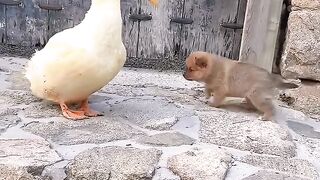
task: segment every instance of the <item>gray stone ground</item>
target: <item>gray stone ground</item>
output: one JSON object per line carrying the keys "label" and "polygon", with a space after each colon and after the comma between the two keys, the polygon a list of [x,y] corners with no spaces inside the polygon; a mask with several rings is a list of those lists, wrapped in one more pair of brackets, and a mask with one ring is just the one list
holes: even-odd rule
{"label": "gray stone ground", "polygon": [[227,106],[222,109],[211,108],[204,102],[202,85],[192,82],[185,81],[180,73],[166,72],[160,72],[138,69],[125,69],[108,85],[91,97],[90,103],[93,108],[103,112],[106,116],[79,121],[71,121],[63,118],[58,107],[38,99],[31,95],[28,89],[28,84],[22,74],[26,59],[9,57],[2,57],[0,63],[0,179],[57,179],[128,179],[132,180],[139,179],[168,180],[190,179],[205,180],[225,179],[230,180],[245,179],[249,180],[260,179],[270,179],[274,180],[287,179],[319,179],[320,167],[320,119],[315,118],[311,119],[301,112],[287,108],[282,105],[277,108],[276,123],[257,120],[260,114],[255,111],[233,105],[239,99],[230,99],[226,101]]}

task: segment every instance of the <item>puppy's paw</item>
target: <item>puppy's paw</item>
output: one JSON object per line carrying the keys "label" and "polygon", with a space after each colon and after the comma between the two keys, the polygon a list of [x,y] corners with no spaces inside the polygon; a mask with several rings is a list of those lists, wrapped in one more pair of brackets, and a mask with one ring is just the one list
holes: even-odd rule
{"label": "puppy's paw", "polygon": [[215,103],[215,100],[213,96],[210,96],[208,99],[208,104],[210,105]]}
{"label": "puppy's paw", "polygon": [[267,120],[264,116],[260,116],[259,115],[258,120],[263,121],[267,121]]}
{"label": "puppy's paw", "polygon": [[208,100],[208,104],[212,107],[218,108],[220,104],[218,103],[217,102],[213,96],[211,96]]}
{"label": "puppy's paw", "polygon": [[261,116],[258,118],[258,120],[263,121],[272,121],[271,117]]}

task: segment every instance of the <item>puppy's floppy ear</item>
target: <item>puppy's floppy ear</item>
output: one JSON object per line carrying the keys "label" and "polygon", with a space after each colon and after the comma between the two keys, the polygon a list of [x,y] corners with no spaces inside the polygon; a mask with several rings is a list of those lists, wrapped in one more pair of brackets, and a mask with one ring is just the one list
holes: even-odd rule
{"label": "puppy's floppy ear", "polygon": [[208,63],[206,58],[203,58],[195,57],[194,61],[195,59],[195,63],[198,67],[202,68],[206,68],[208,64],[206,63]]}

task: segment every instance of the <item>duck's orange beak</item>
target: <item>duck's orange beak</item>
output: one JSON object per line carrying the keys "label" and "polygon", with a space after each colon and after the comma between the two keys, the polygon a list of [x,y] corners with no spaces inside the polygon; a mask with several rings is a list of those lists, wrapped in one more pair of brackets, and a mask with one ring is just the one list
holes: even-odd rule
{"label": "duck's orange beak", "polygon": [[158,4],[158,0],[149,0],[150,3],[155,7],[157,7]]}

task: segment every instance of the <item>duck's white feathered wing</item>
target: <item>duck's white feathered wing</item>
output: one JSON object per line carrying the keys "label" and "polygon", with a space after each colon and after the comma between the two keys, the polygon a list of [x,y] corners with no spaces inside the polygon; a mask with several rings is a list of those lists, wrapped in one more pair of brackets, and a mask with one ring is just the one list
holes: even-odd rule
{"label": "duck's white feathered wing", "polygon": [[29,62],[26,73],[26,77],[30,81],[33,94],[41,98],[56,102],[63,101],[76,101],[82,98],[86,98],[91,94],[104,86],[115,77],[115,75],[119,72],[125,61],[126,57],[126,51],[121,41],[118,46],[106,46],[103,51],[97,49],[94,44],[87,42],[79,42],[79,39],[75,39],[71,31],[64,31],[51,38],[45,48],[35,54]]}

